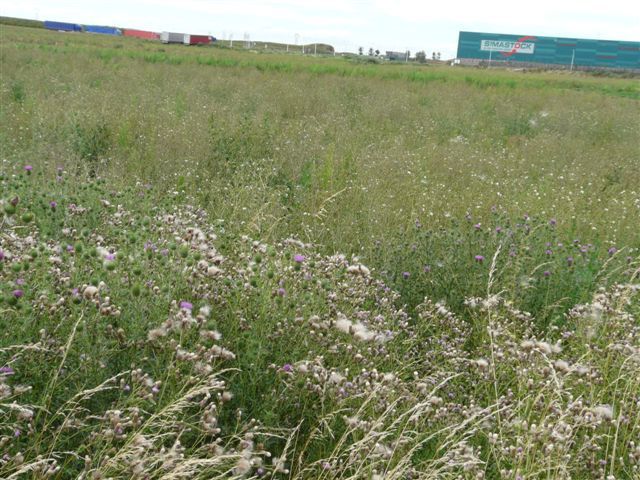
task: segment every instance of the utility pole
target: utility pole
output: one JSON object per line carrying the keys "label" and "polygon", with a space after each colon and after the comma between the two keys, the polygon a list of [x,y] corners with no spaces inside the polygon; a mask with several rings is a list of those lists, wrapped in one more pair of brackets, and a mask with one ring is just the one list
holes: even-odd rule
{"label": "utility pole", "polygon": [[316,56],[317,50],[317,43],[314,43],[314,56]]}

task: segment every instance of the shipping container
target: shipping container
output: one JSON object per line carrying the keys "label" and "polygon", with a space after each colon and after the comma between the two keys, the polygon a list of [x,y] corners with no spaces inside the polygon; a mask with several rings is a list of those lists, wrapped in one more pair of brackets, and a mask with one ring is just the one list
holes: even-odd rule
{"label": "shipping container", "polygon": [[185,38],[185,34],[181,33],[169,32],[164,31],[166,32],[161,32],[160,37],[161,42],[164,43],[184,43]]}
{"label": "shipping container", "polygon": [[84,31],[88,33],[92,33],[110,35],[114,35],[118,36],[123,34],[121,32],[118,28],[106,26],[90,25],[84,25]]}
{"label": "shipping container", "polygon": [[197,35],[185,34],[184,37],[184,44],[187,45],[193,45],[210,44],[211,42],[211,37],[204,35]]}
{"label": "shipping container", "polygon": [[156,32],[147,31],[134,29],[123,29],[123,35],[129,37],[152,40],[156,40],[160,39],[160,34]]}
{"label": "shipping container", "polygon": [[81,25],[72,23],[60,22],[54,21],[50,21],[46,20],[48,21],[44,21],[44,28],[51,30],[60,31],[80,32],[82,29]]}
{"label": "shipping container", "polygon": [[516,66],[559,66],[570,69],[579,69],[606,68],[640,70],[640,42],[538,36],[472,32],[460,32],[457,57],[464,64],[478,64]]}

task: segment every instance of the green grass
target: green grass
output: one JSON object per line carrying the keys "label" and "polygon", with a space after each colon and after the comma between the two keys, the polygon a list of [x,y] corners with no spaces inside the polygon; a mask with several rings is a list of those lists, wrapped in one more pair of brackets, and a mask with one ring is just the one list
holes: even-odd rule
{"label": "green grass", "polygon": [[563,478],[636,478],[640,464],[638,410],[638,299],[640,200],[639,86],[634,80],[552,72],[517,72],[450,67],[359,63],[346,59],[163,45],[152,42],[2,26],[0,56],[0,252],[0,451],[0,477],[24,474],[95,478],[242,478],[344,479],[349,478]]}

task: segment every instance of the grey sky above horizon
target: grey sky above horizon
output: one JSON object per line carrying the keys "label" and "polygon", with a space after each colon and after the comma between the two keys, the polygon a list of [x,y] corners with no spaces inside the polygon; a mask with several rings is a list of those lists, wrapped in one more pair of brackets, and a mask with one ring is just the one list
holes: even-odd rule
{"label": "grey sky above horizon", "polygon": [[342,0],[309,0],[302,2],[291,0],[258,1],[252,0],[113,0],[109,1],[77,0],[25,0],[17,1],[0,0],[0,15],[43,20],[55,20],[89,24],[99,24],[159,31],[168,30],[212,35],[216,37],[241,41],[248,35],[251,40],[267,40],[292,44],[320,42],[332,44],[340,51],[357,51],[358,47],[386,50],[441,51],[444,59],[455,57],[459,30],[534,35],[640,41],[640,1],[620,0],[599,1],[591,0],[540,0],[534,1],[494,0],[490,2],[464,1],[457,0],[437,3],[408,0],[383,1]]}

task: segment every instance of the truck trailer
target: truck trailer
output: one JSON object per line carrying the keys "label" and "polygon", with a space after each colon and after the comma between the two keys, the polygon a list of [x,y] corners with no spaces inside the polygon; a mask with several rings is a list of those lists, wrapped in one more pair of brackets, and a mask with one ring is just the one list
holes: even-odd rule
{"label": "truck trailer", "polygon": [[185,34],[184,37],[184,41],[183,41],[185,45],[196,45],[211,44],[211,37],[206,35],[197,35]]}
{"label": "truck trailer", "polygon": [[44,28],[50,30],[70,32],[81,32],[82,30],[81,25],[72,23],[54,21],[44,20]]}
{"label": "truck trailer", "polygon": [[94,25],[85,25],[84,29],[86,33],[90,33],[119,36],[123,34],[118,28],[114,27]]}
{"label": "truck trailer", "polygon": [[172,32],[164,31],[160,33],[160,38],[161,42],[166,44],[173,43],[178,43],[183,44],[185,39],[185,34]]}
{"label": "truck trailer", "polygon": [[135,29],[123,29],[123,36],[144,39],[153,40],[157,40],[160,38],[160,34],[156,32],[147,31]]}

